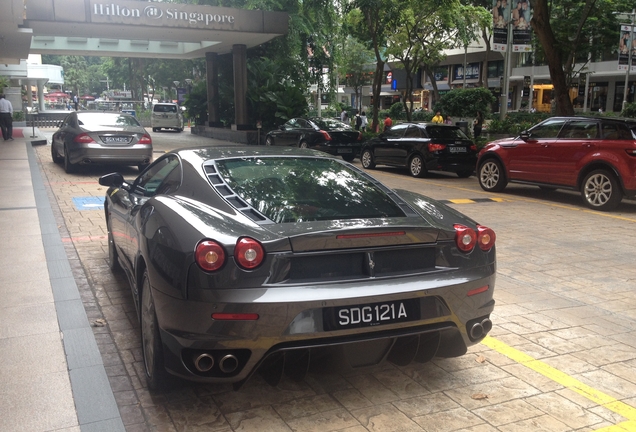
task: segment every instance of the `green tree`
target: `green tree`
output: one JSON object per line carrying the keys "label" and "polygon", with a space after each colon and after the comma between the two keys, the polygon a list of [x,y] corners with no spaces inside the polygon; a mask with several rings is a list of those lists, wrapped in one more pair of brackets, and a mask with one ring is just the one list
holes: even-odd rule
{"label": "green tree", "polygon": [[373,78],[372,73],[374,69],[373,62],[374,60],[372,52],[356,39],[352,37],[347,37],[345,41],[343,53],[343,59],[339,70],[344,78],[346,85],[353,88],[358,103],[355,109],[361,109],[361,101],[362,87],[371,83]]}
{"label": "green tree", "polygon": [[447,115],[458,117],[470,118],[474,117],[477,111],[481,111],[484,115],[490,111],[490,108],[495,101],[495,98],[487,88],[481,87],[476,88],[464,89],[456,89],[449,92],[443,96],[434,107],[435,111],[440,111]]}

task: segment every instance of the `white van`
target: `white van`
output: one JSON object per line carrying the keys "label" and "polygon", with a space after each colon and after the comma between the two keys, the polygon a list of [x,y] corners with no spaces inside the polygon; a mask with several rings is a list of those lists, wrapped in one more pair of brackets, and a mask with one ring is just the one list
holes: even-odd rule
{"label": "white van", "polygon": [[180,132],[184,130],[184,119],[180,107],[174,103],[158,103],[153,105],[153,109],[151,119],[151,126],[154,133],[163,128],[170,129],[174,129]]}

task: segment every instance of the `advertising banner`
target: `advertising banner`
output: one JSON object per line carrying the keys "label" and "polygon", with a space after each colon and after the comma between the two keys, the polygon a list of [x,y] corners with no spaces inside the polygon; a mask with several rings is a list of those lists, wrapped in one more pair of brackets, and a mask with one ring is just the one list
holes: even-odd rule
{"label": "advertising banner", "polygon": [[510,9],[507,0],[493,0],[493,6],[492,10],[493,20],[493,51],[505,52],[507,48],[508,32],[508,27],[507,23],[510,18]]}
{"label": "advertising banner", "polygon": [[[470,63],[466,65],[466,79],[479,79],[480,67],[480,62]],[[462,80],[464,79],[464,65],[455,65],[453,68],[453,81]]]}
{"label": "advertising banner", "polygon": [[513,0],[513,8],[511,14],[513,43],[512,52],[527,52],[532,51],[532,46],[531,42],[532,36],[532,32],[530,22],[532,16],[531,7],[529,0]]}
{"label": "advertising banner", "polygon": [[629,25],[623,24],[621,26],[619,46],[618,70],[626,71],[629,60],[629,51],[631,46],[632,52],[632,60],[630,72],[636,72],[636,38],[634,38],[634,33],[636,29]]}

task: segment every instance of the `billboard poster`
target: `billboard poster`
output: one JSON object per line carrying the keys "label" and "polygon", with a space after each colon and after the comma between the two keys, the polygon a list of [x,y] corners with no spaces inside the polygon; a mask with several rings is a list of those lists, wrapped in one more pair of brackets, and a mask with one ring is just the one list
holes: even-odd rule
{"label": "billboard poster", "polygon": [[[480,68],[481,64],[478,62],[474,63],[470,63],[466,65],[466,69],[465,73],[466,75],[465,79],[474,80],[479,79]],[[453,68],[453,81],[462,80],[464,79],[464,65],[455,65]]]}
{"label": "billboard poster", "polygon": [[636,28],[634,28],[630,25],[623,24],[621,26],[619,46],[618,70],[626,71],[629,60],[629,51],[631,46],[632,52],[632,60],[630,72],[636,72],[636,38],[634,38],[634,32],[636,32]]}
{"label": "billboard poster", "polygon": [[530,1],[528,0],[513,0],[513,6],[511,14],[512,32],[513,40],[512,42],[513,46],[512,48],[513,52],[527,52],[532,51],[532,43],[531,45],[532,33],[530,22],[532,17]]}
{"label": "billboard poster", "polygon": [[492,10],[493,20],[493,51],[505,52],[507,48],[508,32],[508,26],[507,24],[510,18],[510,8],[508,4],[508,0],[493,0],[493,6]]}

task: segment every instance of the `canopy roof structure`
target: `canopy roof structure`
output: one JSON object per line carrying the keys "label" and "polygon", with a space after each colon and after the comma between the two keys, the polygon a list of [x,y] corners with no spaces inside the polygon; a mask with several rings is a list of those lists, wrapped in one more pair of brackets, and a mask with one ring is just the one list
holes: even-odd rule
{"label": "canopy roof structure", "polygon": [[231,53],[233,45],[243,45],[249,49],[288,32],[288,13],[169,3],[122,0],[4,0],[0,3],[0,63],[17,64],[29,54],[88,55],[114,57],[132,57],[186,59],[205,57],[206,52],[221,54]]}

